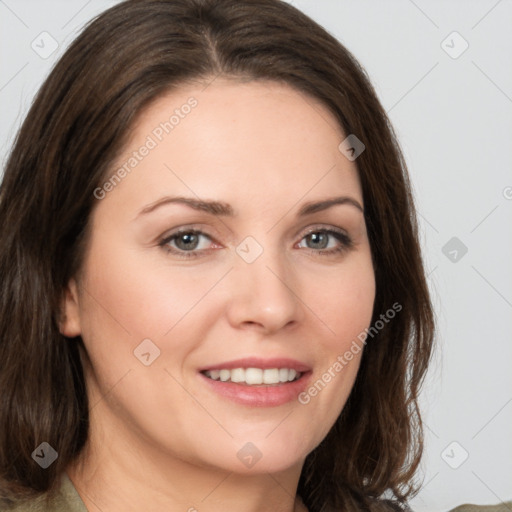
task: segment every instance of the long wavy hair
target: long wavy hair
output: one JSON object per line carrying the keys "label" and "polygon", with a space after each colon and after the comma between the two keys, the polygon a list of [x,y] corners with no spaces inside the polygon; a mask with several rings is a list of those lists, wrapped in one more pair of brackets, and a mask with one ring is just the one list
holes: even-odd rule
{"label": "long wavy hair", "polygon": [[[366,211],[366,221],[377,285],[372,324],[396,302],[403,306],[399,314],[368,341],[350,398],[325,439],[305,460],[297,491],[311,512],[334,509],[390,510],[381,497],[392,497],[395,503],[403,503],[417,492],[416,474],[423,447],[422,425],[417,399],[432,353],[435,322],[419,244],[416,213],[405,161],[392,127],[364,69],[341,43],[299,10],[281,0],[128,0],[111,8],[92,21],[64,53],[40,89],[19,132],[8,159],[0,193],[0,495],[8,502],[56,492],[59,474],[77,457],[88,437],[88,403],[80,356],[83,343],[80,337],[71,340],[60,334],[58,326],[63,289],[81,266],[96,189],[111,175],[113,163],[126,143],[137,116],[155,99],[187,81],[222,76],[244,81],[269,80],[280,82],[321,101],[335,116],[344,134],[355,134],[367,148],[356,160]],[[44,440],[59,451],[57,460],[44,471],[31,457],[33,450]]]}

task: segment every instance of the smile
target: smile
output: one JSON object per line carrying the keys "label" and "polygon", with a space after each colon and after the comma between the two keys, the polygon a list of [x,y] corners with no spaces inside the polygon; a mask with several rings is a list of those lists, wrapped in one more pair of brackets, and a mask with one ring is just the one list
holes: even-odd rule
{"label": "smile", "polygon": [[219,380],[222,382],[228,382],[244,384],[251,386],[258,385],[276,385],[294,381],[299,379],[303,373],[298,372],[292,368],[268,368],[264,369],[260,368],[251,367],[247,368],[219,369],[203,371],[203,375],[213,380]]}

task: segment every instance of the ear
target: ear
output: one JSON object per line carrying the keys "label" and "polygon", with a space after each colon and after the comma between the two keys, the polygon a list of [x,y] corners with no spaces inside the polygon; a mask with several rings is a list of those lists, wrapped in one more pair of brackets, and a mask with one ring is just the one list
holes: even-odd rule
{"label": "ear", "polygon": [[61,304],[61,309],[59,323],[59,329],[60,333],[67,337],[72,338],[81,335],[81,331],[78,296],[78,287],[75,279],[73,277],[69,282],[64,291]]}

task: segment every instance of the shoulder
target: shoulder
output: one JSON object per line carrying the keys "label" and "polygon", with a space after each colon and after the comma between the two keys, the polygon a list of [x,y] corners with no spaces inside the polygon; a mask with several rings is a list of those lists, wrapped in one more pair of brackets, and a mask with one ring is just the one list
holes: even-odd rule
{"label": "shoulder", "polygon": [[508,502],[503,502],[499,504],[495,505],[480,505],[464,504],[459,506],[453,509],[448,512],[512,512],[512,501]]}
{"label": "shoulder", "polygon": [[[449,512],[512,512],[512,500],[495,505],[484,505],[464,504],[450,510]],[[382,510],[401,512],[415,512],[405,504],[399,504],[395,502],[387,500],[385,500],[380,503],[385,507]]]}
{"label": "shoulder", "polygon": [[10,505],[2,505],[0,502],[0,512],[88,512],[85,506],[73,484],[65,472],[61,476],[59,489],[55,495],[50,497],[46,493],[34,499]]}
{"label": "shoulder", "polygon": [[50,502],[46,500],[46,495],[43,495],[36,498],[19,502],[7,504],[5,501],[0,501],[0,512],[47,512],[54,509],[50,508]]}
{"label": "shoulder", "polygon": [[[508,501],[495,505],[485,505],[463,504],[447,512],[512,512],[512,501]],[[413,510],[406,505],[399,505],[394,502],[388,501],[384,501],[384,503],[389,506],[389,511],[413,512]]]}

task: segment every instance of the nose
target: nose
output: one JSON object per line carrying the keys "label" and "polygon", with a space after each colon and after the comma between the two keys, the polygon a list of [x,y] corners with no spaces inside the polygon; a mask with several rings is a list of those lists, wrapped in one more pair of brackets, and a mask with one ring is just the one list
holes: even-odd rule
{"label": "nose", "polygon": [[293,274],[293,270],[284,260],[283,256],[276,251],[266,250],[256,261],[249,263],[239,258],[230,277],[230,297],[227,312],[228,320],[234,328],[253,329],[265,334],[270,334],[297,324],[302,320],[304,314],[300,297],[299,282]]}

